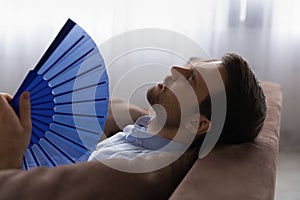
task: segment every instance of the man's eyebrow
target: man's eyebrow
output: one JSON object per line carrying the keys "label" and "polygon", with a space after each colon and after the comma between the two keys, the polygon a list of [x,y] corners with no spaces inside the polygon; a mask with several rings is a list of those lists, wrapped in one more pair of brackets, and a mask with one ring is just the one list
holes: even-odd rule
{"label": "man's eyebrow", "polygon": [[193,66],[191,66],[190,69],[189,69],[194,83],[196,84],[197,83],[197,79],[195,78],[196,74],[195,70],[198,70]]}
{"label": "man's eyebrow", "polygon": [[192,65],[189,69],[191,73],[194,73],[195,67],[193,66]]}
{"label": "man's eyebrow", "polygon": [[215,59],[211,58],[210,59],[206,58],[196,57],[189,57],[191,58],[187,61],[190,62],[197,60],[200,62],[207,62],[220,61],[219,59]]}

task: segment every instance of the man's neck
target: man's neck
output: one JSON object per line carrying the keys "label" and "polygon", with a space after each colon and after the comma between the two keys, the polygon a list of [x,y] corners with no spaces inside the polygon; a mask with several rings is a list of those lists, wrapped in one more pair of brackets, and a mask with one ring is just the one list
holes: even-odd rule
{"label": "man's neck", "polygon": [[163,121],[161,119],[160,121],[157,117],[153,117],[149,122],[147,130],[147,133],[160,136],[166,138],[170,140],[172,140],[175,135],[176,135],[177,129],[173,129],[165,127],[165,124],[161,122]]}
{"label": "man's neck", "polygon": [[170,140],[173,140],[180,143],[185,144],[190,144],[193,139],[194,139],[195,135],[191,133],[190,133],[183,127],[179,128],[175,127],[166,127],[165,124],[164,120],[160,120],[159,118],[155,117],[153,117],[149,122],[147,130],[147,133],[160,136]]}

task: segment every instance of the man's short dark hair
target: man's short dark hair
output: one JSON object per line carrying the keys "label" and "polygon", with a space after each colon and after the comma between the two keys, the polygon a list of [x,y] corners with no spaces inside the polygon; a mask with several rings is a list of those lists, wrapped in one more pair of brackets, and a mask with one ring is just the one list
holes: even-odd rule
{"label": "man's short dark hair", "polygon": [[[264,120],[266,116],[266,105],[264,93],[255,75],[250,68],[247,62],[241,56],[231,53],[222,57],[222,64],[228,77],[225,86],[227,103],[226,116],[222,132],[218,142],[221,143],[240,143],[252,141],[259,133],[263,125]],[[211,117],[211,100],[209,94],[199,105],[201,114],[205,115],[210,121]]]}

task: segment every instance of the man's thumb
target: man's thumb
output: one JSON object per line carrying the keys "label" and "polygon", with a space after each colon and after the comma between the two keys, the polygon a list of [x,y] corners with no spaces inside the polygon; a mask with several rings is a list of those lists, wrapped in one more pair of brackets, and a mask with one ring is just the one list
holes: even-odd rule
{"label": "man's thumb", "polygon": [[20,98],[19,112],[20,122],[23,127],[26,131],[30,133],[31,131],[32,126],[31,117],[31,110],[30,97],[30,93],[26,91],[27,92],[23,92]]}

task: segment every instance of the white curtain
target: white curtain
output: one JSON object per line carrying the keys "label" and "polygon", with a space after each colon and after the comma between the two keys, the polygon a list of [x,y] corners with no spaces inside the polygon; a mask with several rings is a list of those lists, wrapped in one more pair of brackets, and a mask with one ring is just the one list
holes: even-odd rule
{"label": "white curtain", "polygon": [[0,73],[0,90],[13,94],[26,74],[37,62],[68,17],[71,18],[83,27],[94,39],[96,43],[100,44],[115,35],[123,32],[141,28],[160,28],[172,30],[185,35],[204,47],[212,57],[218,58],[227,52],[238,52],[247,59],[260,79],[277,82],[282,86],[284,93],[284,105],[282,123],[283,139],[300,142],[300,138],[296,135],[300,127],[298,122],[300,110],[298,104],[300,97],[297,87],[300,83],[300,69],[297,59],[300,55],[300,28],[299,24],[300,16],[300,1],[296,0],[187,0],[183,1],[167,0],[153,0],[149,1],[131,0],[62,1],[58,0],[46,1],[28,1],[0,0],[0,58],[1,62]]}

